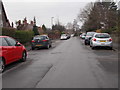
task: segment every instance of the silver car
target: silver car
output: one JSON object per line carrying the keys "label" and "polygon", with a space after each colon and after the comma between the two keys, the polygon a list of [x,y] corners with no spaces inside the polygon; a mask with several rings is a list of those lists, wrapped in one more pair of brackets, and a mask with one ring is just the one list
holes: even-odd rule
{"label": "silver car", "polygon": [[112,39],[108,33],[95,33],[90,41],[90,45],[93,50],[95,47],[110,47],[108,48],[112,49]]}
{"label": "silver car", "polygon": [[67,34],[62,34],[60,38],[62,40],[67,40],[68,39]]}

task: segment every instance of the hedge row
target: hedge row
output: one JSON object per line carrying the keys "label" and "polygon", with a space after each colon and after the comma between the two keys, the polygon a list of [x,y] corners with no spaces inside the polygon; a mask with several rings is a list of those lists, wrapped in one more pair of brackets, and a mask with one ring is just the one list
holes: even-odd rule
{"label": "hedge row", "polygon": [[[9,36],[14,38],[20,42],[23,43],[24,45],[25,43],[30,42],[32,37],[33,37],[34,34],[33,31],[31,31],[29,30],[29,31],[26,31],[25,30],[23,31],[23,30],[19,30],[19,31],[15,29],[12,29],[12,28],[2,28],[2,29],[0,29],[0,32],[2,32],[2,34],[3,36]],[[2,30],[2,31],[1,31]]]}

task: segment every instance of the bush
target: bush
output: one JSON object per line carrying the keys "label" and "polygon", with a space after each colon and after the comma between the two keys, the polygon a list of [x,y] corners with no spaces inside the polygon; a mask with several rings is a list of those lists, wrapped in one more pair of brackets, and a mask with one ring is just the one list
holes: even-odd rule
{"label": "bush", "polygon": [[16,30],[12,28],[2,28],[1,30],[0,28],[1,31],[0,32],[2,32],[2,35],[6,36],[15,37],[15,32]]}
{"label": "bush", "polygon": [[23,30],[25,31],[22,30],[18,30],[11,28],[2,28],[1,30],[0,28],[0,32],[1,32],[3,33],[1,35],[5,36],[9,36],[14,38],[23,44],[24,44],[31,41],[31,37],[32,38],[34,34],[33,31],[29,31],[31,30],[27,31]]}
{"label": "bush", "polygon": [[15,38],[20,42],[24,44],[25,43],[30,42],[34,34],[33,31],[16,31],[15,34]]}

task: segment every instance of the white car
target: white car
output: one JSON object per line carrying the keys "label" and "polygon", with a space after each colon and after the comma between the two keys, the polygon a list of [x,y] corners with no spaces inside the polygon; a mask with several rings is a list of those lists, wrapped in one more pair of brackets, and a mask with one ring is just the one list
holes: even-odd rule
{"label": "white car", "polygon": [[95,33],[91,39],[90,41],[90,45],[93,50],[95,47],[110,47],[108,48],[112,49],[112,39],[108,33]]}
{"label": "white car", "polygon": [[80,38],[85,39],[86,33],[82,33],[80,36]]}
{"label": "white car", "polygon": [[62,34],[60,38],[62,40],[67,40],[68,38],[67,34]]}

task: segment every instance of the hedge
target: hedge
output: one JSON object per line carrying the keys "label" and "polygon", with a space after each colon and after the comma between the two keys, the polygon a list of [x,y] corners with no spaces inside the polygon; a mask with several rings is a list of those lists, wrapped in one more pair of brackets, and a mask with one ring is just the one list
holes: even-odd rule
{"label": "hedge", "polygon": [[2,28],[1,30],[0,28],[1,31],[0,32],[2,32],[2,35],[13,37],[15,37],[15,29],[11,28]]}
{"label": "hedge", "polygon": [[32,31],[15,31],[15,37],[19,42],[24,43],[30,42],[34,34]]}
{"label": "hedge", "polygon": [[18,30],[11,28],[2,28],[1,30],[0,28],[0,32],[2,32],[2,35],[5,36],[9,36],[14,38],[23,44],[24,44],[31,41],[31,37],[32,38],[34,34],[32,30],[26,30],[28,31],[22,30]]}

